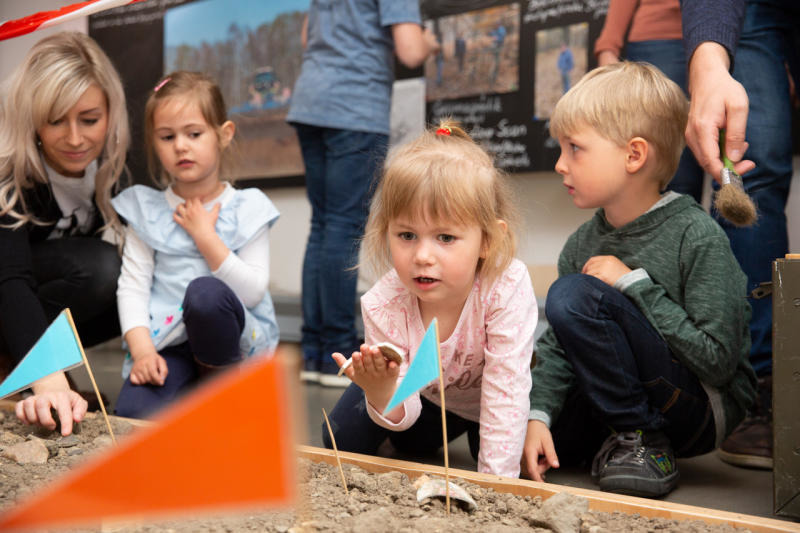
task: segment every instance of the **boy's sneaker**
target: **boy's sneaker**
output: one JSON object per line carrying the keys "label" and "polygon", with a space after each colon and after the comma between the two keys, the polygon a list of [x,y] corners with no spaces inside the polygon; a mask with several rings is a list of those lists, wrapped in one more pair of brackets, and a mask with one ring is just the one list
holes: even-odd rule
{"label": "boy's sneaker", "polygon": [[643,432],[639,430],[616,433],[608,437],[595,457],[592,466],[592,474],[603,491],[646,497],[659,497],[667,494],[678,484],[679,476],[670,442],[662,432]]}
{"label": "boy's sneaker", "polygon": [[311,359],[304,359],[303,363],[303,367],[300,373],[300,380],[307,383],[318,383],[320,375],[320,361]]}
{"label": "boy's sneaker", "polygon": [[339,368],[335,361],[331,357],[329,360],[323,361],[320,367],[319,380],[320,385],[328,387],[338,387],[342,388],[350,386],[351,380],[345,375],[338,376]]}

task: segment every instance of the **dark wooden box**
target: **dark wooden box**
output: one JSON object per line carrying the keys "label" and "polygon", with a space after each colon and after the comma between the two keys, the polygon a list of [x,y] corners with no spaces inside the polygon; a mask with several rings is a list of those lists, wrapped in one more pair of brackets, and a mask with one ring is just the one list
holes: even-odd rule
{"label": "dark wooden box", "polygon": [[800,518],[800,409],[798,405],[800,401],[800,259],[789,258],[774,260],[772,277],[773,283],[773,397],[774,441],[774,511],[776,515]]}

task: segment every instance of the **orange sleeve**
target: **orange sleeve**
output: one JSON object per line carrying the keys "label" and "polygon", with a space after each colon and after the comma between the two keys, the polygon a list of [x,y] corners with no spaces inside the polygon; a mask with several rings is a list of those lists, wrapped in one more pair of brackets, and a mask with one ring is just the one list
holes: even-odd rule
{"label": "orange sleeve", "polygon": [[599,37],[595,43],[594,50],[595,57],[602,51],[608,50],[614,52],[618,58],[623,46],[628,29],[639,2],[639,0],[610,0],[608,10],[603,28]]}

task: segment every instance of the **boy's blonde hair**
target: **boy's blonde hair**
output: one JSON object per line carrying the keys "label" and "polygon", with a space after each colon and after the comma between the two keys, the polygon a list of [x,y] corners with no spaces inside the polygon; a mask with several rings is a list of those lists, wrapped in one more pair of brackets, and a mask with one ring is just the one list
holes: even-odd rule
{"label": "boy's blonde hair", "polygon": [[170,176],[162,166],[155,150],[154,139],[154,114],[158,106],[169,100],[176,99],[182,100],[185,105],[197,104],[204,119],[214,130],[217,136],[221,157],[219,173],[220,179],[233,180],[230,175],[232,171],[233,159],[231,145],[223,147],[221,143],[221,128],[228,119],[224,99],[217,83],[210,77],[200,72],[176,71],[163,77],[156,85],[145,105],[145,120],[144,129],[148,166],[152,178],[163,187],[167,187],[171,182]]}
{"label": "boy's blonde hair", "polygon": [[675,173],[684,145],[684,134],[688,113],[688,102],[681,88],[669,79],[657,68],[647,63],[639,62],[621,62],[594,69],[588,73],[558,101],[550,121],[550,132],[553,137],[566,137],[587,126],[592,128],[605,138],[620,146],[625,146],[629,140],[635,137],[642,137],[650,144],[655,156],[654,177],[658,180],[661,191],[665,188]]}
{"label": "boy's blonde hair", "polygon": [[[392,150],[387,157],[381,181],[373,198],[364,238],[365,261],[375,275],[380,275],[392,267],[388,241],[388,227],[392,220],[404,216],[420,219],[427,216],[434,221],[449,220],[461,225],[477,224],[481,229],[485,258],[478,261],[478,274],[491,281],[507,268],[516,253],[515,229],[517,220],[506,176],[494,166],[492,158],[479,146],[454,122],[445,120],[436,128],[429,129],[416,139]],[[497,223],[498,218],[506,222],[507,230]]]}
{"label": "boy's blonde hair", "polygon": [[103,92],[107,100],[108,126],[96,176],[94,200],[106,224],[121,236],[122,226],[109,201],[125,168],[125,160],[130,141],[129,126],[124,93],[118,73],[107,56],[93,39],[81,32],[62,32],[44,38],[36,43],[3,86],[2,106],[0,110],[0,216],[7,215],[16,220],[11,227],[16,228],[28,222],[38,223],[27,210],[21,190],[33,187],[34,183],[47,183],[48,179],[37,144],[37,130],[48,122],[62,118],[78,101],[91,85],[97,85]]}

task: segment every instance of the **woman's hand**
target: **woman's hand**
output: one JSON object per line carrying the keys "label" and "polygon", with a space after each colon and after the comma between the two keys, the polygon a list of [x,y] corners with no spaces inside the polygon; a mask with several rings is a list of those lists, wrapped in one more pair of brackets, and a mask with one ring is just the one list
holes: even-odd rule
{"label": "woman's hand", "polygon": [[62,436],[66,436],[72,434],[73,424],[81,421],[87,412],[88,404],[78,393],[70,389],[63,372],[58,372],[40,379],[32,385],[34,395],[18,402],[15,407],[16,416],[23,422],[27,424],[38,424],[50,430],[56,429],[57,424],[52,415],[51,409],[56,411],[60,423]]}
{"label": "woman's hand", "polygon": [[604,66],[609,64],[618,63],[620,60],[618,56],[613,51],[609,50],[602,50],[597,56],[598,66]]}
{"label": "woman's hand", "polygon": [[729,74],[729,59],[727,50],[718,43],[709,41],[703,43],[696,48],[689,65],[689,91],[691,95],[689,112],[685,133],[687,144],[694,154],[697,161],[715,180],[720,181],[723,164],[720,157],[719,140],[719,129],[726,129],[726,151],[729,158],[734,164],[735,171],[742,175],[756,167],[754,161],[741,159],[749,146],[745,139],[747,121],[749,109],[749,99],[743,86]]}

